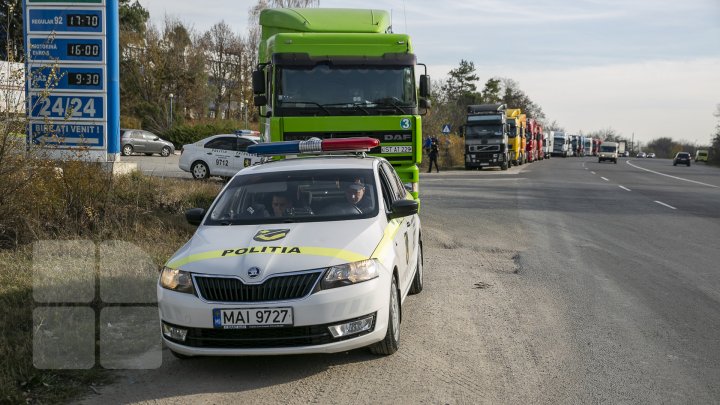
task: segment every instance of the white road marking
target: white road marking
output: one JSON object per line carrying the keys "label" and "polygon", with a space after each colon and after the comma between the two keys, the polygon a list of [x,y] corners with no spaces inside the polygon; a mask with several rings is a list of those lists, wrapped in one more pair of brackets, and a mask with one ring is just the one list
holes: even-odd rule
{"label": "white road marking", "polygon": [[632,191],[631,190],[621,185],[619,187],[624,190],[628,191]]}
{"label": "white road marking", "polygon": [[591,172],[592,174],[596,174],[596,172],[592,171]]}
{"label": "white road marking", "polygon": [[689,182],[714,188],[720,188],[720,186],[713,185],[683,178],[666,174],[655,171],[634,165],[629,161],[627,161],[627,164],[638,169],[642,170],[663,176],[683,181]]}
{"label": "white road marking", "polygon": [[604,177],[602,177],[600,178],[606,181],[608,181],[610,180]]}
{"label": "white road marking", "polygon": [[669,208],[671,209],[676,210],[676,208],[660,201],[654,201],[654,202]]}

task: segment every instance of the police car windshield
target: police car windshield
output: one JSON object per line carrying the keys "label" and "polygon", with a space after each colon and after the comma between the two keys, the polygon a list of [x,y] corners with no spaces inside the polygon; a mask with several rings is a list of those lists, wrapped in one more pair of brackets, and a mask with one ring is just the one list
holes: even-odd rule
{"label": "police car windshield", "polygon": [[236,176],[216,201],[204,225],[237,225],[294,222],[310,222],[348,220],[374,217],[378,214],[377,190],[372,169],[326,169],[316,170],[258,173]]}

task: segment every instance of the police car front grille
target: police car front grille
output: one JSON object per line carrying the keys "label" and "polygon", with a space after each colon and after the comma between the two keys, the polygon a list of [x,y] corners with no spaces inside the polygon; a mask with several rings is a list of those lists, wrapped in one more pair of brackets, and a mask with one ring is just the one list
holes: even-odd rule
{"label": "police car front grille", "polygon": [[219,302],[259,302],[289,300],[304,297],[311,292],[322,272],[300,273],[273,277],[260,284],[246,284],[237,278],[199,276],[195,277],[196,286],[202,298],[208,301]]}
{"label": "police car front grille", "polygon": [[349,322],[368,317],[366,316],[327,324],[303,326],[237,329],[187,328],[186,340],[181,341],[165,337],[176,343],[190,347],[240,349],[297,347],[320,345],[347,340],[362,336],[373,332],[376,326],[375,320],[378,313],[374,313],[372,327],[363,332],[333,339],[328,327],[336,324]]}

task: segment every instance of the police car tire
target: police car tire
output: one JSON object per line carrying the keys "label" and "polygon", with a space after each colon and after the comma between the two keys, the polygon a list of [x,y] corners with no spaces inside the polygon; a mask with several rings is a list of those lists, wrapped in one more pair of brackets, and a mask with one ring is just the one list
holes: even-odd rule
{"label": "police car tire", "polygon": [[374,344],[369,347],[371,353],[378,355],[390,355],[394,353],[398,350],[400,341],[400,332],[399,328],[400,324],[400,299],[395,276],[392,277],[391,290],[387,331],[383,340]]}
{"label": "police car tire", "polygon": [[[209,178],[210,173],[209,172],[209,167],[204,162],[200,161],[197,161],[192,164],[190,169],[192,174],[193,178],[200,180],[203,180]],[[204,175],[201,175],[196,173],[196,168],[198,167],[204,167]]]}
{"label": "police car tire", "polygon": [[418,249],[419,249],[418,256],[418,260],[415,271],[415,275],[412,282],[411,287],[408,294],[416,294],[420,293],[423,289],[423,261],[422,244],[419,244]]}

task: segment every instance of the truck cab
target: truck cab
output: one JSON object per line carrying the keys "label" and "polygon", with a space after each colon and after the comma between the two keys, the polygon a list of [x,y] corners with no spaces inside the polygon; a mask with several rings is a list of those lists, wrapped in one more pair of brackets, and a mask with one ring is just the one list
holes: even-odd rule
{"label": "truck cab", "polygon": [[604,161],[611,161],[617,164],[618,156],[618,150],[619,144],[616,142],[603,142],[600,146],[600,151],[598,157],[598,162],[601,163]]}
{"label": "truck cab", "polygon": [[508,125],[506,117],[504,104],[485,104],[481,105],[468,105],[466,123],[463,128],[463,133],[465,141],[465,169],[481,168],[486,167],[498,167],[502,170],[507,170],[510,163],[510,155],[508,151]]}

